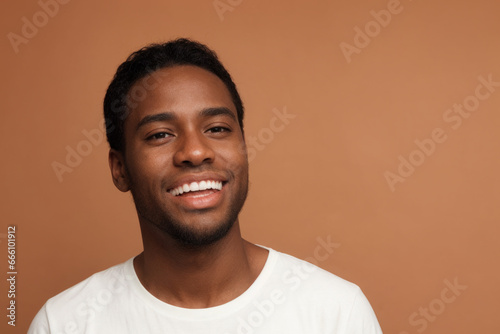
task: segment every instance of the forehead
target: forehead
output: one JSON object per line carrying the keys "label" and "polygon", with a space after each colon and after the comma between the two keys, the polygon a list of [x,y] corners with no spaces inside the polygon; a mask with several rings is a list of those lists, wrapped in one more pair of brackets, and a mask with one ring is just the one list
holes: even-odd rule
{"label": "forehead", "polygon": [[181,117],[186,117],[193,116],[203,109],[210,108],[224,107],[234,112],[236,117],[236,109],[233,103],[229,91],[221,79],[214,74],[206,70],[199,67],[188,65],[182,65],[158,70],[141,79],[132,86],[127,97],[127,103],[131,112],[127,118],[127,123],[137,123],[142,118],[147,115],[164,112],[172,112]]}

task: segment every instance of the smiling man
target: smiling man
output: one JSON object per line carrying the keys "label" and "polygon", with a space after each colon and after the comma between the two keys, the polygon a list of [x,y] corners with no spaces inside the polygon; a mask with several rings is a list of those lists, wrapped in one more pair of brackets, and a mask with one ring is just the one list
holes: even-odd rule
{"label": "smiling man", "polygon": [[255,245],[241,238],[238,216],[248,192],[248,164],[243,127],[243,105],[231,77],[212,51],[202,44],[183,38],[163,44],[151,45],[132,54],[118,69],[107,91],[104,103],[107,135],[110,145],[109,164],[114,185],[122,192],[131,192],[137,210],[144,248],[143,252],[123,263],[96,274],[47,301],[31,324],[29,334],[56,333],[284,333],[381,333],[376,317],[364,295],[357,286],[308,263],[269,248]]}

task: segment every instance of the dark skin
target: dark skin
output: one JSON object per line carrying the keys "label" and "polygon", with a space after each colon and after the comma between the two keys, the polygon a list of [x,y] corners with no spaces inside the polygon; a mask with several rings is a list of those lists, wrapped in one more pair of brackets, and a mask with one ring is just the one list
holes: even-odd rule
{"label": "dark skin", "polygon": [[[123,152],[110,149],[109,163],[114,183],[119,190],[132,192],[138,214],[144,247],[144,251],[134,259],[134,267],[141,282],[152,295],[169,304],[187,308],[207,308],[227,303],[242,294],[258,277],[267,259],[268,251],[241,238],[238,214],[245,200],[248,187],[248,165],[244,137],[237,119],[237,113],[228,90],[220,79],[209,71],[193,66],[177,66],[159,70],[153,75],[161,77],[160,84],[148,91],[147,96],[134,106],[125,122],[125,148]],[[173,189],[202,180],[220,182],[223,188],[188,192],[181,195],[174,195]]]}

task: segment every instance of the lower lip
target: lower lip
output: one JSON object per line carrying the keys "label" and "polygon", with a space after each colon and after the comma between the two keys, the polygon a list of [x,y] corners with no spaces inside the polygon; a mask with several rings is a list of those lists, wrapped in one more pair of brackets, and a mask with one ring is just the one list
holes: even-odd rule
{"label": "lower lip", "polygon": [[179,204],[189,209],[197,210],[213,208],[219,203],[222,197],[225,186],[223,186],[221,190],[209,190],[213,193],[207,193],[206,191],[194,192],[183,195],[177,196],[173,196],[175,201],[178,201]]}

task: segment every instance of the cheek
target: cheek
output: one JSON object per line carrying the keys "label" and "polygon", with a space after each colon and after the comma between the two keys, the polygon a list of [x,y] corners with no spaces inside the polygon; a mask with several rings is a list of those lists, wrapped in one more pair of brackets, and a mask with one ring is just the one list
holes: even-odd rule
{"label": "cheek", "polygon": [[156,174],[156,175],[163,176],[167,168],[173,166],[173,156],[170,152],[166,152],[163,150],[154,150],[143,156],[143,164],[146,164],[148,168]]}
{"label": "cheek", "polygon": [[131,178],[137,180],[141,180],[141,183],[149,183],[161,181],[167,169],[169,158],[168,154],[163,154],[160,152],[152,150],[144,151],[146,150],[131,150],[131,153],[127,156],[128,160],[127,164],[129,167],[129,173]]}
{"label": "cheek", "polygon": [[245,142],[241,137],[240,140],[237,140],[233,141],[227,145],[226,149],[228,153],[227,154],[232,156],[234,160],[235,159],[242,160],[247,160],[247,148]]}
{"label": "cheek", "polygon": [[244,144],[236,144],[231,146],[226,152],[225,159],[228,163],[228,168],[236,175],[241,175],[245,176],[248,172],[248,161],[246,148]]}

